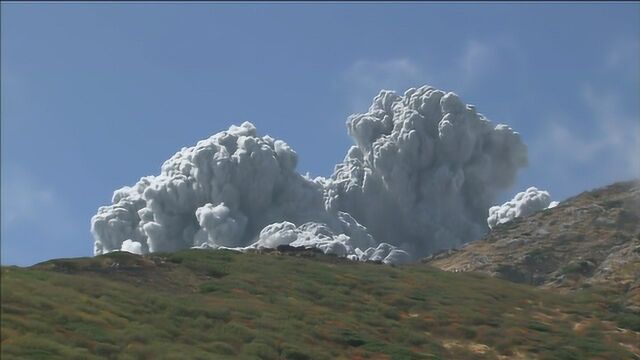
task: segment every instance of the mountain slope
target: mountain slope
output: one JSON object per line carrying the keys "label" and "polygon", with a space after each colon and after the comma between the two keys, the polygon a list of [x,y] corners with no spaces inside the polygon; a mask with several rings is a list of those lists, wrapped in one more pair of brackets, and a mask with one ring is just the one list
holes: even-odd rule
{"label": "mountain slope", "polygon": [[28,268],[2,267],[1,359],[245,359],[633,359],[640,343],[640,318],[624,310],[616,293],[599,286],[579,290],[570,296],[473,273],[449,273],[421,264],[398,267],[353,262],[308,251],[264,254],[205,250],[190,250],[169,254],[156,254],[144,257],[118,252],[92,258],[54,260]]}
{"label": "mountain slope", "polygon": [[558,206],[497,226],[482,239],[468,244],[461,249],[448,251],[422,260],[430,265],[449,271],[478,271],[516,282],[540,286],[573,290],[585,286],[596,284],[607,284],[614,287],[626,297],[625,304],[628,309],[640,314],[640,183],[635,181],[617,183],[609,186],[580,194],[563,202]]}

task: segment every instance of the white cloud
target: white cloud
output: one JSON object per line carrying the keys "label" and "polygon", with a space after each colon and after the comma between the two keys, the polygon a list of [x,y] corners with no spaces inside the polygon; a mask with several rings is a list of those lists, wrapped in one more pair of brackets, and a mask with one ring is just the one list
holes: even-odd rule
{"label": "white cloud", "polygon": [[367,60],[359,60],[349,69],[347,76],[364,86],[371,87],[379,90],[380,86],[396,84],[399,82],[406,81],[421,75],[422,71],[417,64],[407,58],[402,59],[394,59],[379,62]]}
{"label": "white cloud", "polygon": [[621,70],[627,73],[631,80],[636,80],[637,82],[640,68],[640,40],[634,39],[622,38],[613,42],[605,56],[604,60],[605,68],[609,70]]}
{"label": "white cloud", "polygon": [[350,104],[350,112],[357,112],[364,111],[370,104],[370,99],[382,89],[399,91],[424,84],[451,89],[456,89],[458,93],[463,93],[493,73],[500,69],[501,62],[522,63],[521,53],[516,43],[507,39],[497,38],[490,41],[474,39],[461,43],[456,55],[436,65],[435,58],[430,60],[401,57],[382,60],[368,59],[361,59],[353,63],[344,73],[344,79],[349,96],[352,100]]}
{"label": "white cloud", "polygon": [[469,40],[464,48],[458,64],[458,74],[461,84],[468,85],[490,70],[496,62],[496,52],[499,50],[487,42],[483,42],[476,40]]}
{"label": "white cloud", "polygon": [[616,92],[587,86],[583,88],[581,94],[584,105],[589,111],[590,115],[580,119],[574,119],[570,117],[553,117],[542,134],[533,144],[534,152],[538,154],[539,161],[543,161],[548,166],[553,166],[554,171],[569,171],[567,165],[588,166],[596,171],[605,172],[619,180],[630,177],[640,177],[640,120],[629,108],[625,108],[621,103],[621,95]]}
{"label": "white cloud", "polygon": [[598,92],[590,87],[586,87],[583,92],[583,97],[589,108],[593,111],[598,127],[598,131],[596,137],[592,142],[596,153],[600,151],[610,151],[614,159],[619,159],[623,167],[627,168],[631,171],[633,176],[640,176],[640,119],[624,109],[618,100],[619,96],[615,93],[606,91]]}
{"label": "white cloud", "polygon": [[13,169],[7,172],[6,177],[3,177],[2,186],[2,209],[3,225],[8,226],[21,222],[34,221],[38,219],[42,210],[54,206],[55,200],[53,191],[39,184],[27,173],[21,169]]}
{"label": "white cloud", "polygon": [[357,61],[346,71],[344,76],[350,97],[352,99],[349,110],[353,112],[366,110],[371,102],[371,98],[378,93],[380,89],[395,90],[405,89],[426,82],[425,73],[421,67],[415,62],[407,58],[397,58],[379,61],[362,59]]}
{"label": "white cloud", "polygon": [[63,201],[52,188],[21,167],[11,167],[3,168],[1,196],[2,217],[2,234],[9,230],[29,228],[35,231],[43,232],[54,238],[67,236],[78,229]]}

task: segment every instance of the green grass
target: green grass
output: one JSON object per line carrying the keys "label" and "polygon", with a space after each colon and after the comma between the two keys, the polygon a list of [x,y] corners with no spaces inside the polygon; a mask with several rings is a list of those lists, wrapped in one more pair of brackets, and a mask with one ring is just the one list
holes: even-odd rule
{"label": "green grass", "polygon": [[[638,330],[638,315],[626,312],[606,289],[588,288],[568,296],[475,274],[445,272],[420,264],[398,267],[352,262],[329,257],[311,259],[289,256],[242,254],[226,251],[190,250],[144,257],[115,252],[101,257],[50,261],[31,268],[2,267],[1,355],[3,359],[301,359],[490,359],[518,353],[541,359],[624,359],[633,357],[621,344],[636,344],[638,337],[633,331],[615,332],[615,326]],[[573,325],[589,319],[589,326],[578,331]],[[482,353],[473,348],[479,344],[488,346]]]}

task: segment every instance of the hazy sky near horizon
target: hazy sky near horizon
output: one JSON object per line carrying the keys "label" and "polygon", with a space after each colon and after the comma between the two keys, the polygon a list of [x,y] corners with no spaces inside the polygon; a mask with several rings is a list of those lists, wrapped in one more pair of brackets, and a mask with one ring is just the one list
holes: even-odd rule
{"label": "hazy sky near horizon", "polygon": [[457,3],[241,3],[3,3],[1,7],[1,148],[2,194],[1,263],[26,265],[52,258],[92,255],[93,245],[88,222],[99,206],[109,204],[114,189],[135,183],[140,177],[159,173],[161,163],[181,148],[245,120],[253,122],[261,133],[285,140],[299,155],[298,171],[327,177],[351,144],[344,125],[348,114],[365,111],[380,88],[403,91],[426,84],[456,93],[492,121],[508,124],[520,133],[529,148],[529,167],[521,171],[514,186],[499,199],[501,203],[531,185],[546,189],[557,200],[619,180],[637,177],[640,170],[640,3],[528,3],[461,4]]}

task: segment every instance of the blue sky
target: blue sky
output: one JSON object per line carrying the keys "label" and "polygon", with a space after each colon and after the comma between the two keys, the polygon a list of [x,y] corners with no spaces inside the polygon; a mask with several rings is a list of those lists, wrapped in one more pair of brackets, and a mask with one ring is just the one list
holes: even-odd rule
{"label": "blue sky", "polygon": [[135,183],[143,175],[158,174],[161,163],[182,147],[246,120],[253,122],[259,131],[287,141],[299,154],[299,171],[327,177],[350,145],[344,122],[350,113],[367,111],[370,100],[381,88],[397,90],[428,84],[457,93],[491,120],[511,125],[529,146],[530,167],[520,172],[516,183],[498,200],[503,201],[532,184],[550,191],[554,199],[563,199],[582,191],[639,175],[640,81],[640,3],[540,4],[499,3],[491,4],[355,3],[351,4],[291,3],[256,4],[174,3],[145,4],[83,3],[3,3],[1,11],[2,233],[1,263],[26,265],[56,257],[87,256],[93,254],[88,222],[98,206],[108,204],[114,189]]}

